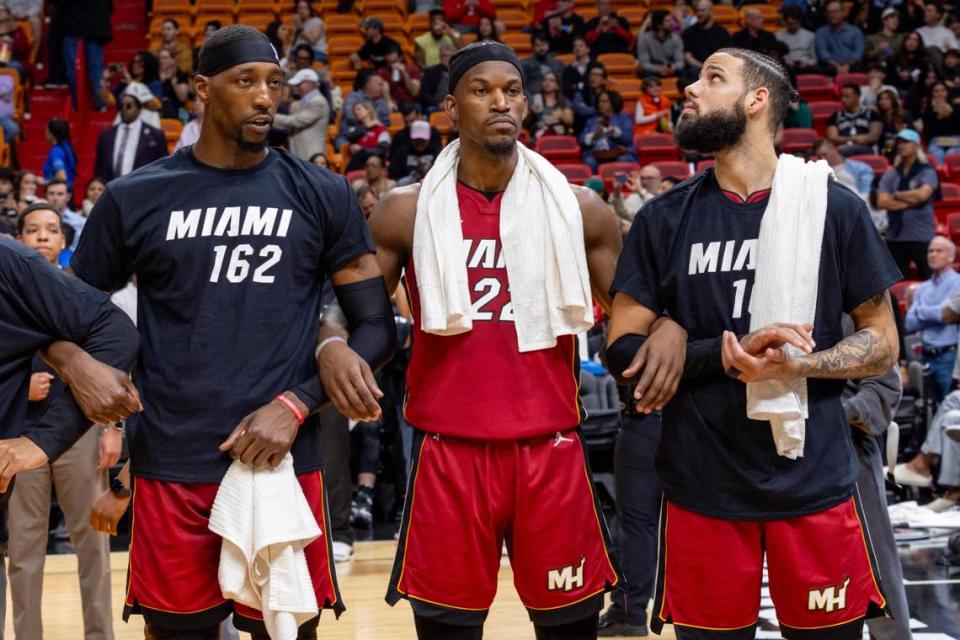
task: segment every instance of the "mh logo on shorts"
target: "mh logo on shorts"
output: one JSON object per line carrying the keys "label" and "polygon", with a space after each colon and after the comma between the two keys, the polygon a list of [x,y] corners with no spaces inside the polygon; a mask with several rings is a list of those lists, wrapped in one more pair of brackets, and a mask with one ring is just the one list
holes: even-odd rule
{"label": "mh logo on shorts", "polygon": [[813,589],[808,592],[808,611],[822,611],[828,613],[846,608],[846,596],[850,578],[846,577],[840,587],[832,585],[822,589]]}
{"label": "mh logo on shorts", "polygon": [[547,591],[555,591],[559,590],[568,592],[583,586],[583,570],[586,558],[582,555],[579,565],[571,565],[556,569],[548,570],[547,580],[548,582]]}

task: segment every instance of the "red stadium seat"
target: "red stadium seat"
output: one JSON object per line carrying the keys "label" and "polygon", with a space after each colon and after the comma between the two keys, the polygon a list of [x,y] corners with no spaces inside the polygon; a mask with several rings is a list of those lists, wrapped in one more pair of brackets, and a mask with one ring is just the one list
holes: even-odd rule
{"label": "red stadium seat", "polygon": [[869,81],[868,74],[861,72],[851,72],[853,73],[838,74],[836,77],[836,90],[838,95],[843,85],[850,84],[854,84],[859,87],[866,86]]}
{"label": "red stadium seat", "polygon": [[696,172],[698,173],[702,171],[715,165],[715,160],[711,158],[712,159],[706,159],[698,161],[696,165]]}
{"label": "red stadium seat", "polygon": [[599,177],[604,181],[607,190],[611,191],[613,181],[617,173],[624,173],[629,174],[635,171],[639,171],[640,167],[639,163],[629,162],[612,162],[600,165],[598,173]]}
{"label": "red stadium seat", "polygon": [[955,201],[960,205],[960,185],[953,183],[944,183],[940,185],[942,202]]}
{"label": "red stadium seat", "polygon": [[946,167],[951,178],[954,180],[960,179],[960,153],[953,153],[945,155],[944,164]]}
{"label": "red stadium seat", "polygon": [[569,182],[578,185],[583,185],[586,180],[593,176],[592,170],[588,165],[580,163],[570,163],[568,164],[557,164],[556,166],[559,171],[564,174]]}
{"label": "red stadium seat", "polygon": [[663,161],[652,163],[660,170],[662,177],[671,177],[680,180],[684,180],[688,178],[692,175],[689,163],[684,161]]}
{"label": "red stadium seat", "polygon": [[920,284],[919,280],[904,279],[896,283],[889,288],[895,297],[900,307],[901,315],[906,314],[907,309],[904,297],[906,290],[909,286]]}
{"label": "red stadium seat", "polygon": [[947,216],[947,224],[948,234],[955,244],[960,240],[960,213],[952,213]]}
{"label": "red stadium seat", "polygon": [[641,164],[645,165],[655,161],[675,160],[680,157],[678,148],[672,135],[660,133],[658,134],[644,134],[635,136],[634,141],[634,145]]}
{"label": "red stadium seat", "polygon": [[545,136],[537,139],[534,146],[534,150],[542,155],[554,164],[567,163],[579,163],[582,157],[582,150],[575,136],[557,136]]}
{"label": "red stadium seat", "polygon": [[814,123],[814,128],[820,136],[825,136],[827,122],[831,116],[842,108],[840,101],[828,100],[826,101],[817,101],[809,102],[808,105],[812,115]]}
{"label": "red stadium seat", "polygon": [[797,75],[796,84],[797,90],[803,99],[809,103],[817,101],[833,100],[837,97],[834,83],[828,76],[820,74],[801,74]]}
{"label": "red stadium seat", "polygon": [[848,158],[869,164],[874,172],[875,176],[880,176],[890,168],[889,162],[885,156],[873,154],[865,154],[861,155],[853,155]]}
{"label": "red stadium seat", "polygon": [[351,185],[355,180],[365,179],[366,174],[365,169],[357,169],[348,172],[345,177]]}
{"label": "red stadium seat", "polygon": [[781,140],[781,149],[783,153],[798,154],[805,154],[811,152],[813,143],[819,138],[816,130],[804,128],[787,128],[783,130]]}

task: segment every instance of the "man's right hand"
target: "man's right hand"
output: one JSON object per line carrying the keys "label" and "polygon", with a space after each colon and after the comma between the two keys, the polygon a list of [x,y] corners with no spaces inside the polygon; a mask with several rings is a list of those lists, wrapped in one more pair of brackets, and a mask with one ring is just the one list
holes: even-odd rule
{"label": "man's right hand", "polygon": [[117,525],[129,506],[130,498],[118,496],[108,489],[98,497],[93,503],[89,520],[91,528],[99,532],[117,536]]}
{"label": "man's right hand", "polygon": [[61,373],[81,409],[87,418],[97,424],[108,424],[121,421],[133,413],[143,411],[138,392],[127,374],[100,362],[85,352],[80,351],[62,367]]}
{"label": "man's right hand", "polygon": [[317,359],[318,370],[324,389],[338,411],[349,419],[366,422],[378,420],[382,414],[378,401],[384,395],[377,384],[372,371],[367,362],[343,342],[333,342],[326,345],[321,351]]}

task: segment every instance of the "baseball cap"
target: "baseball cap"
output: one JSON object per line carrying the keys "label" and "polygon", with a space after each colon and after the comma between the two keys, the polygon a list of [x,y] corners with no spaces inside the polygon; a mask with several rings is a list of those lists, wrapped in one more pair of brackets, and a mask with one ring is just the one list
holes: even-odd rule
{"label": "baseball cap", "polygon": [[882,20],[884,20],[891,15],[899,15],[897,10],[892,7],[888,7],[882,12],[881,16]]}
{"label": "baseball cap", "polygon": [[410,127],[410,138],[413,140],[430,140],[431,136],[430,126],[428,122],[421,120],[419,120],[412,123]]}
{"label": "baseball cap", "polygon": [[584,182],[584,187],[588,188],[594,191],[599,194],[604,194],[605,190],[605,186],[603,180],[595,177],[591,177]]}
{"label": "baseball cap", "polygon": [[316,71],[310,68],[299,69],[288,81],[289,86],[296,86],[303,82],[307,81],[319,84],[319,77]]}
{"label": "baseball cap", "polygon": [[137,100],[142,105],[150,103],[154,98],[154,96],[148,87],[143,83],[135,81],[130,83],[124,91],[122,95],[131,97]]}
{"label": "baseball cap", "polygon": [[896,139],[908,141],[916,144],[920,144],[921,140],[920,135],[913,129],[906,128],[899,131],[896,135]]}
{"label": "baseball cap", "polygon": [[366,18],[362,22],[362,28],[366,29],[370,28],[374,28],[378,29],[382,31],[384,27],[384,24],[381,18],[374,16]]}

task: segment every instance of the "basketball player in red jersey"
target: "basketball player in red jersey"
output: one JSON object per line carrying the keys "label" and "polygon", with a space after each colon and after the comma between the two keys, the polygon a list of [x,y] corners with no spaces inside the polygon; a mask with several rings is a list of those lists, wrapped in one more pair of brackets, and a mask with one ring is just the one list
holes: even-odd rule
{"label": "basketball player in red jersey", "polygon": [[[503,542],[510,553],[515,585],[535,627],[537,638],[596,639],[598,614],[605,592],[619,583],[617,568],[608,550],[608,536],[592,488],[584,447],[578,428],[583,416],[579,396],[576,337],[561,334],[553,347],[520,353],[500,234],[501,201],[518,163],[517,137],[527,108],[519,62],[511,48],[485,41],[460,50],[451,61],[450,91],[443,108],[456,124],[460,142],[456,185],[472,306],[473,329],[456,335],[438,335],[422,330],[422,301],[414,270],[413,236],[420,184],[389,191],[369,218],[379,263],[392,292],[404,270],[415,323],[405,416],[416,429],[412,467],[398,551],[387,597],[391,605],[405,597],[411,602],[420,639],[470,639],[482,637],[483,623],[495,595]],[[593,191],[573,186],[582,216],[583,238],[593,295],[605,309],[610,305],[609,291],[621,242],[617,220]],[[647,360],[657,390],[640,401],[649,411],[663,406],[675,387],[684,357],[685,333],[676,325],[662,320]],[[345,416],[363,417],[364,405],[347,399],[353,390],[336,382],[336,371],[324,365],[325,352],[321,349],[320,362],[323,385]],[[324,348],[343,349],[344,345],[331,343]]]}

